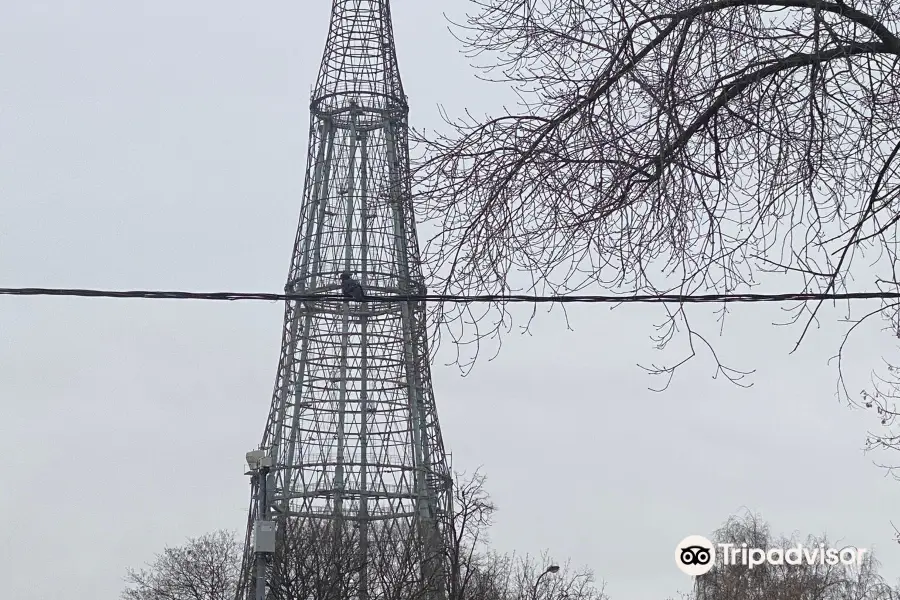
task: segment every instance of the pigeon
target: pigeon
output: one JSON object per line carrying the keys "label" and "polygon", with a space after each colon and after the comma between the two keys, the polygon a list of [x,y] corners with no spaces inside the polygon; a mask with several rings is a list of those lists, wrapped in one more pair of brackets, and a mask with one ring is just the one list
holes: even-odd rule
{"label": "pigeon", "polygon": [[349,272],[343,272],[340,277],[341,281],[341,290],[344,297],[351,298],[356,301],[362,301],[363,297],[363,289],[359,282],[352,278]]}

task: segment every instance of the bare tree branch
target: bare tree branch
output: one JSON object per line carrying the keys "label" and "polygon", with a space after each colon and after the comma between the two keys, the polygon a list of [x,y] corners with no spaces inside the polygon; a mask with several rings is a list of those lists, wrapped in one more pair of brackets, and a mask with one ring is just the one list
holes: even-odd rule
{"label": "bare tree branch", "polygon": [[[588,288],[631,293],[739,292],[757,285],[760,274],[776,281],[776,274],[809,292],[845,290],[850,278],[893,281],[900,197],[900,5],[890,0],[661,0],[650,3],[627,0],[474,0],[476,12],[456,27],[457,35],[486,78],[512,86],[520,98],[518,106],[496,117],[448,119],[445,132],[414,135],[423,154],[415,170],[418,206],[436,233],[426,241],[423,256],[434,283],[444,293],[498,294],[521,291],[563,295]],[[434,307],[436,327],[461,350],[456,363],[468,370],[484,342],[501,338],[513,324],[501,303],[484,313],[472,313],[472,306]],[[672,311],[662,325],[686,333],[690,347],[706,338],[685,324],[683,312]],[[810,304],[794,314],[805,321],[798,345],[821,308]],[[738,384],[747,373],[727,368],[716,358],[717,372]],[[674,365],[650,369],[670,380]],[[880,256],[874,267],[859,261],[868,253]]]}

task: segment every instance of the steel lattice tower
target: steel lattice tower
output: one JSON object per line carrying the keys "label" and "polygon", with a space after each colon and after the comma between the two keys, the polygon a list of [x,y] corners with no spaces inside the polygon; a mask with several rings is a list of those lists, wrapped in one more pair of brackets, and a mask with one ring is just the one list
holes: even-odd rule
{"label": "steel lattice tower", "polygon": [[[408,109],[398,70],[388,0],[333,0],[329,32],[311,103],[310,139],[303,205],[286,290],[296,294],[339,293],[339,274],[350,271],[373,301],[318,300],[286,303],[281,357],[269,416],[260,448],[274,459],[273,471],[265,478],[267,503],[279,533],[294,527],[324,533],[322,538],[353,547],[351,574],[334,574],[340,588],[327,595],[345,598],[394,598],[399,591],[384,579],[385,564],[414,563],[404,595],[438,599],[445,596],[444,520],[449,510],[451,482],[432,392],[424,301],[378,301],[379,297],[422,295],[424,289],[409,182]],[[245,562],[238,596],[246,599],[257,577],[252,566],[252,525],[257,519],[258,502],[252,501]],[[260,498],[260,477],[254,477],[254,498]],[[280,559],[277,550],[268,569]]]}

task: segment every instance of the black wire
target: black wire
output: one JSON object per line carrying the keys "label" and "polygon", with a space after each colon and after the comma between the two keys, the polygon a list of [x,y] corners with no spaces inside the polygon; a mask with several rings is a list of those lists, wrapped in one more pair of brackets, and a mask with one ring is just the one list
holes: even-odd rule
{"label": "black wire", "polygon": [[[451,303],[517,302],[536,303],[735,303],[760,302],[800,302],[834,300],[900,300],[900,292],[878,292],[829,293],[742,294],[677,295],[673,294],[620,296],[592,295],[583,296],[475,295],[375,296],[365,298],[364,302],[383,303],[417,301]],[[236,301],[280,301],[347,300],[344,296],[337,294],[295,294],[273,293],[154,291],[120,291],[85,289],[39,288],[0,288],[0,295],[23,296],[57,296],[80,297]]]}

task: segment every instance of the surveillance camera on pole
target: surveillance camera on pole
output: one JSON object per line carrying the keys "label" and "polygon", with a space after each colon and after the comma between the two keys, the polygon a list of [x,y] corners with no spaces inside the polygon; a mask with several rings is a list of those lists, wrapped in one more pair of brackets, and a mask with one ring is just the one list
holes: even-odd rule
{"label": "surveillance camera on pole", "polygon": [[250,471],[248,474],[252,474],[259,470],[260,465],[260,461],[265,457],[266,453],[262,450],[254,450],[246,453],[246,461]]}

